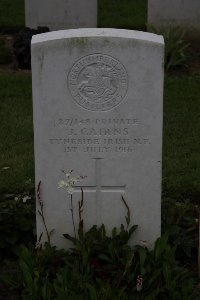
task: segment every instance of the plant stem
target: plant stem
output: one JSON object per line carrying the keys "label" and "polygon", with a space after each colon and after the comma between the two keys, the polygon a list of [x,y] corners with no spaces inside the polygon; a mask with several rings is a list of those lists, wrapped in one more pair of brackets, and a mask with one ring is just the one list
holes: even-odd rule
{"label": "plant stem", "polygon": [[75,239],[76,237],[76,232],[74,218],[73,207],[72,194],[70,195],[71,197],[70,196],[71,204],[71,209],[72,219],[74,232]]}
{"label": "plant stem", "polygon": [[42,219],[45,229],[48,241],[49,244],[51,244],[50,241],[50,235],[48,231],[44,216],[43,210],[43,206],[41,205],[40,204],[41,210],[40,212],[38,209],[38,212],[42,218]]}
{"label": "plant stem", "polygon": [[81,201],[79,201],[79,225],[78,231],[79,239],[80,240],[82,241],[83,239],[83,221],[82,217],[83,207],[83,201],[84,203],[83,196],[83,190],[81,187]]}
{"label": "plant stem", "polygon": [[[46,233],[49,245],[51,244],[50,241],[50,235],[47,228],[44,215],[43,208],[43,203],[41,197],[41,182],[40,180],[37,186],[37,199],[39,203],[41,211],[38,210],[38,212],[42,218],[43,224],[45,228]],[[42,236],[41,234],[40,238],[40,240]]]}

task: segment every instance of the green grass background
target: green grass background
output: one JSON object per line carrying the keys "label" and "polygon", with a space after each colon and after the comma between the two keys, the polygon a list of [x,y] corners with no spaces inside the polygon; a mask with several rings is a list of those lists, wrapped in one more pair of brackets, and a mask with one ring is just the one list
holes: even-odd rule
{"label": "green grass background", "polygon": [[146,26],[147,18],[147,0],[98,0],[98,27],[118,28],[129,29],[145,30]]}
{"label": "green grass background", "polygon": [[11,53],[10,53],[9,49],[6,48],[5,43],[3,40],[3,39],[0,38],[0,65],[2,65],[10,63],[12,60]]}
{"label": "green grass background", "polygon": [[26,183],[30,178],[33,180],[33,171],[34,167],[33,152],[33,136],[32,113],[31,88],[31,80],[30,75],[16,74],[8,74],[0,73],[0,142],[0,193],[14,193],[25,190],[27,188]]}
{"label": "green grass background", "polygon": [[18,30],[24,26],[25,22],[25,17],[24,0],[0,0],[0,32],[13,32]]}
{"label": "green grass background", "polygon": [[180,77],[166,77],[165,80],[164,103],[164,113],[163,158],[163,193],[164,195],[176,198],[189,198],[198,201],[200,193],[200,122],[200,76],[184,76]]}
{"label": "green grass background", "polygon": [[[98,0],[98,27],[108,27],[123,28],[132,29],[136,28],[139,30],[145,29],[146,25],[147,13],[147,0]],[[24,26],[25,26],[25,17],[24,0],[0,0],[0,31],[16,31]]]}
{"label": "green grass background", "polygon": [[[164,127],[163,150],[163,196],[177,198],[177,199],[188,198],[198,201],[200,193],[200,161],[199,157],[200,147],[200,75],[194,75],[188,76],[179,76],[169,75],[165,77],[164,106]],[[0,193],[16,193],[24,191],[27,187],[27,182],[29,179],[34,180],[33,129],[32,122],[31,83],[31,76],[28,74],[5,72],[0,71],[0,185]],[[99,17],[98,19],[99,27],[108,27],[138,29],[144,29],[146,25],[147,0],[99,0]],[[14,30],[24,25],[24,4],[22,0],[0,0],[0,29],[5,28],[11,28]]]}

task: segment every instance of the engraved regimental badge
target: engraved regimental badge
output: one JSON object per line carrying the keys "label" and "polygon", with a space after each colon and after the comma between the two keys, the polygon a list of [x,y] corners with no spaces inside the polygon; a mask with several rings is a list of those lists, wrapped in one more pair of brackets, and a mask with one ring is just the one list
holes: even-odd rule
{"label": "engraved regimental badge", "polygon": [[115,107],[120,104],[125,96],[127,91],[128,83],[127,73],[123,65],[116,59],[110,56],[101,54],[92,54],[84,57],[80,59],[74,64],[69,73],[68,78],[68,87],[73,98],[80,106],[88,110],[95,111],[106,111],[111,109]]}

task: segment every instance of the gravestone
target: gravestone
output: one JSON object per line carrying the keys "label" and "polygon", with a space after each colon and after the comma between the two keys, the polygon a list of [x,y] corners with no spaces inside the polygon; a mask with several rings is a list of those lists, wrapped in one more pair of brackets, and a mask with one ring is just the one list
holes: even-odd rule
{"label": "gravestone", "polygon": [[[87,176],[82,183],[77,184],[73,194],[73,206],[76,229],[78,222],[78,202],[81,198],[81,185],[84,193],[83,217],[86,230],[95,224],[100,225],[104,223],[109,233],[114,226],[125,224],[126,207],[121,198],[123,196],[131,212],[131,223],[139,225],[132,243],[144,241],[151,246],[160,235],[161,225],[161,165],[162,143],[163,79],[163,37],[153,34],[126,30],[106,29],[80,29],[54,32],[34,36],[32,40],[32,70],[33,92],[35,159],[35,173],[36,187],[41,180],[41,197],[44,204],[44,214],[49,231],[54,230],[52,234],[52,243],[60,247],[69,247],[67,241],[62,235],[67,232],[73,235],[73,229],[70,198],[65,189],[58,189],[58,182],[66,177],[61,170],[73,170],[73,174]],[[37,213],[37,230],[38,238],[43,231],[43,240],[47,239],[41,217]]]}
{"label": "gravestone", "polygon": [[97,27],[97,0],[40,0],[25,0],[25,11],[26,27],[35,28],[36,30],[38,26],[45,27],[49,27],[50,31],[57,30],[73,28],[82,28]]}
{"label": "gravestone", "polygon": [[192,37],[199,36],[200,28],[200,1],[198,0],[148,0],[148,23],[156,28],[167,27],[167,26],[178,27],[182,28],[187,33]]}

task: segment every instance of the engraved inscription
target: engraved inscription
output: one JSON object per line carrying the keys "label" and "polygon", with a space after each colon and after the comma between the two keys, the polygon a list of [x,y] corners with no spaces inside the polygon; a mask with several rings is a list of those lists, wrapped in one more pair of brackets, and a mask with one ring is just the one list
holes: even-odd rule
{"label": "engraved inscription", "polygon": [[88,119],[76,118],[59,118],[54,121],[54,126],[57,127],[61,128],[70,126],[81,125],[79,126],[86,125],[139,125],[139,120],[136,118],[102,118],[94,119],[86,118]]}
{"label": "engraved inscription", "polygon": [[101,153],[109,153],[113,152],[124,153],[129,153],[144,146],[147,146],[151,144],[150,138],[145,136],[140,136],[138,130],[142,125],[138,118],[82,118],[70,117],[68,118],[56,118],[53,123],[54,128],[60,132],[59,136],[52,136],[49,138],[49,142],[53,147],[60,146],[65,153],[79,152],[96,154]]}
{"label": "engraved inscription", "polygon": [[69,73],[68,78],[68,87],[70,91],[72,96],[79,105],[84,108],[88,110],[95,111],[107,111],[120,104],[125,96],[127,91],[128,83],[128,79],[126,71],[123,65],[116,59],[110,56],[101,54],[92,54],[94,55],[89,55],[82,58],[75,63]]}

